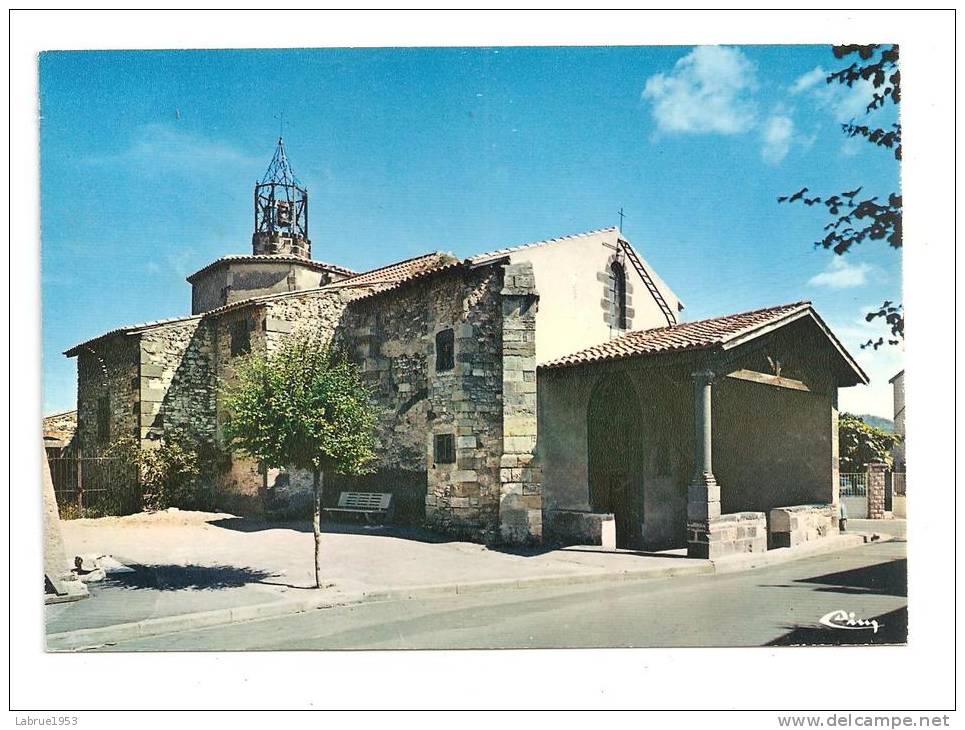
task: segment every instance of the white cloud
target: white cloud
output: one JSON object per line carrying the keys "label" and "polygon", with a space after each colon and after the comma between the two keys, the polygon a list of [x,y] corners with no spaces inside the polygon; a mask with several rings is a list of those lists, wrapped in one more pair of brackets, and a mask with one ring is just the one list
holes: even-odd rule
{"label": "white cloud", "polygon": [[770,116],[764,124],[762,130],[763,145],[762,150],[762,157],[767,164],[775,165],[780,163],[786,156],[790,150],[794,134],[794,121],[788,114],[780,113]]}
{"label": "white cloud", "polygon": [[108,155],[88,159],[92,164],[121,164],[133,168],[143,167],[149,170],[156,170],[162,167],[166,170],[182,170],[188,172],[223,169],[224,167],[245,169],[251,176],[252,171],[266,167],[271,153],[269,148],[261,159],[248,155],[229,144],[220,140],[203,137],[175,126],[151,122],[138,128],[126,147]]}
{"label": "white cloud", "polygon": [[757,115],[756,104],[752,92],[757,87],[755,65],[738,49],[719,46],[698,46],[677,62],[671,72],[655,74],[647,79],[642,96],[653,103],[653,114],[659,129],[670,132],[736,134],[748,131],[755,126]]}
{"label": "white cloud", "polygon": [[816,103],[818,107],[828,112],[839,122],[846,122],[864,115],[874,93],[874,86],[870,80],[858,80],[851,87],[835,82],[828,84],[826,80],[829,72],[818,66],[799,77],[790,88],[791,94],[802,94],[806,92]]}
{"label": "white cloud", "polygon": [[819,84],[826,83],[827,72],[821,66],[817,66],[812,70],[800,76],[791,87],[791,93],[798,94],[813,88]]}
{"label": "white cloud", "polygon": [[822,272],[810,278],[808,282],[810,286],[826,287],[834,289],[852,288],[862,286],[867,283],[867,276],[872,267],[867,263],[852,264],[837,254],[830,262],[829,266]]}

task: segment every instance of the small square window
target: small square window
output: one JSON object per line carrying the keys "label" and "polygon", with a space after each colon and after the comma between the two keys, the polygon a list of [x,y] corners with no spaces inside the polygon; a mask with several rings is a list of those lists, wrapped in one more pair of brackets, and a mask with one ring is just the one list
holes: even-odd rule
{"label": "small square window", "polygon": [[450,370],[454,368],[454,331],[451,329],[446,329],[437,333],[435,338],[436,354],[436,363],[435,368],[437,372],[442,371]]}
{"label": "small square window", "polygon": [[454,438],[453,434],[439,434],[434,436],[434,462],[437,464],[450,464],[455,463],[455,455]]}
{"label": "small square window", "polygon": [[232,323],[230,332],[231,340],[230,347],[232,356],[238,356],[250,352],[250,336],[248,322],[245,318]]}

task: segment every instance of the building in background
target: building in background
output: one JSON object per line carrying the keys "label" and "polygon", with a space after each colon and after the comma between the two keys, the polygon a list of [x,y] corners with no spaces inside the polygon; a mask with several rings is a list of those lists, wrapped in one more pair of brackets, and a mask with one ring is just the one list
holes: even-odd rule
{"label": "building in background", "polygon": [[906,463],[905,450],[905,405],[904,368],[889,380],[893,388],[894,433],[901,438],[892,449],[893,463],[893,469],[897,472],[905,472]]}

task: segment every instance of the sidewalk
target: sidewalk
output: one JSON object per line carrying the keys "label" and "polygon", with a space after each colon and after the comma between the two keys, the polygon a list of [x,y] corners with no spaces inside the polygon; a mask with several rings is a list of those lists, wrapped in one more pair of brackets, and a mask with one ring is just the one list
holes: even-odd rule
{"label": "sidewalk", "polygon": [[304,523],[268,524],[223,514],[192,512],[168,512],[111,518],[73,520],[62,523],[68,555],[111,556],[128,569],[109,573],[103,581],[89,583],[91,599],[46,607],[48,648],[55,650],[92,646],[131,636],[146,635],[366,601],[520,588],[538,585],[563,585],[622,580],[636,580],[733,571],[863,544],[861,534],[842,535],[801,547],[715,562],[687,558],[684,550],[647,553],[587,547],[501,551],[471,543],[451,541],[418,529],[374,528],[330,523],[323,525],[322,558],[326,588],[313,589],[313,540],[310,526]]}

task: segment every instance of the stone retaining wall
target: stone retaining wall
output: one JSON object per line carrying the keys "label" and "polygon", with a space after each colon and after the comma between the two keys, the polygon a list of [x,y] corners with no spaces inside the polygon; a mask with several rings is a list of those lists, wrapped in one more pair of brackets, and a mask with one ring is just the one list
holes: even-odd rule
{"label": "stone retaining wall", "polygon": [[767,548],[767,521],[764,512],[739,512],[722,515],[705,523],[706,527],[689,535],[690,557],[714,559],[736,554],[765,552]]}
{"label": "stone retaining wall", "polygon": [[615,516],[610,513],[597,513],[572,510],[547,510],[543,526],[545,542],[555,545],[598,545],[608,549],[616,549],[616,535]]}
{"label": "stone retaining wall", "polygon": [[772,509],[769,514],[769,548],[794,547],[803,543],[831,536],[838,533],[836,509],[833,505],[798,505]]}

